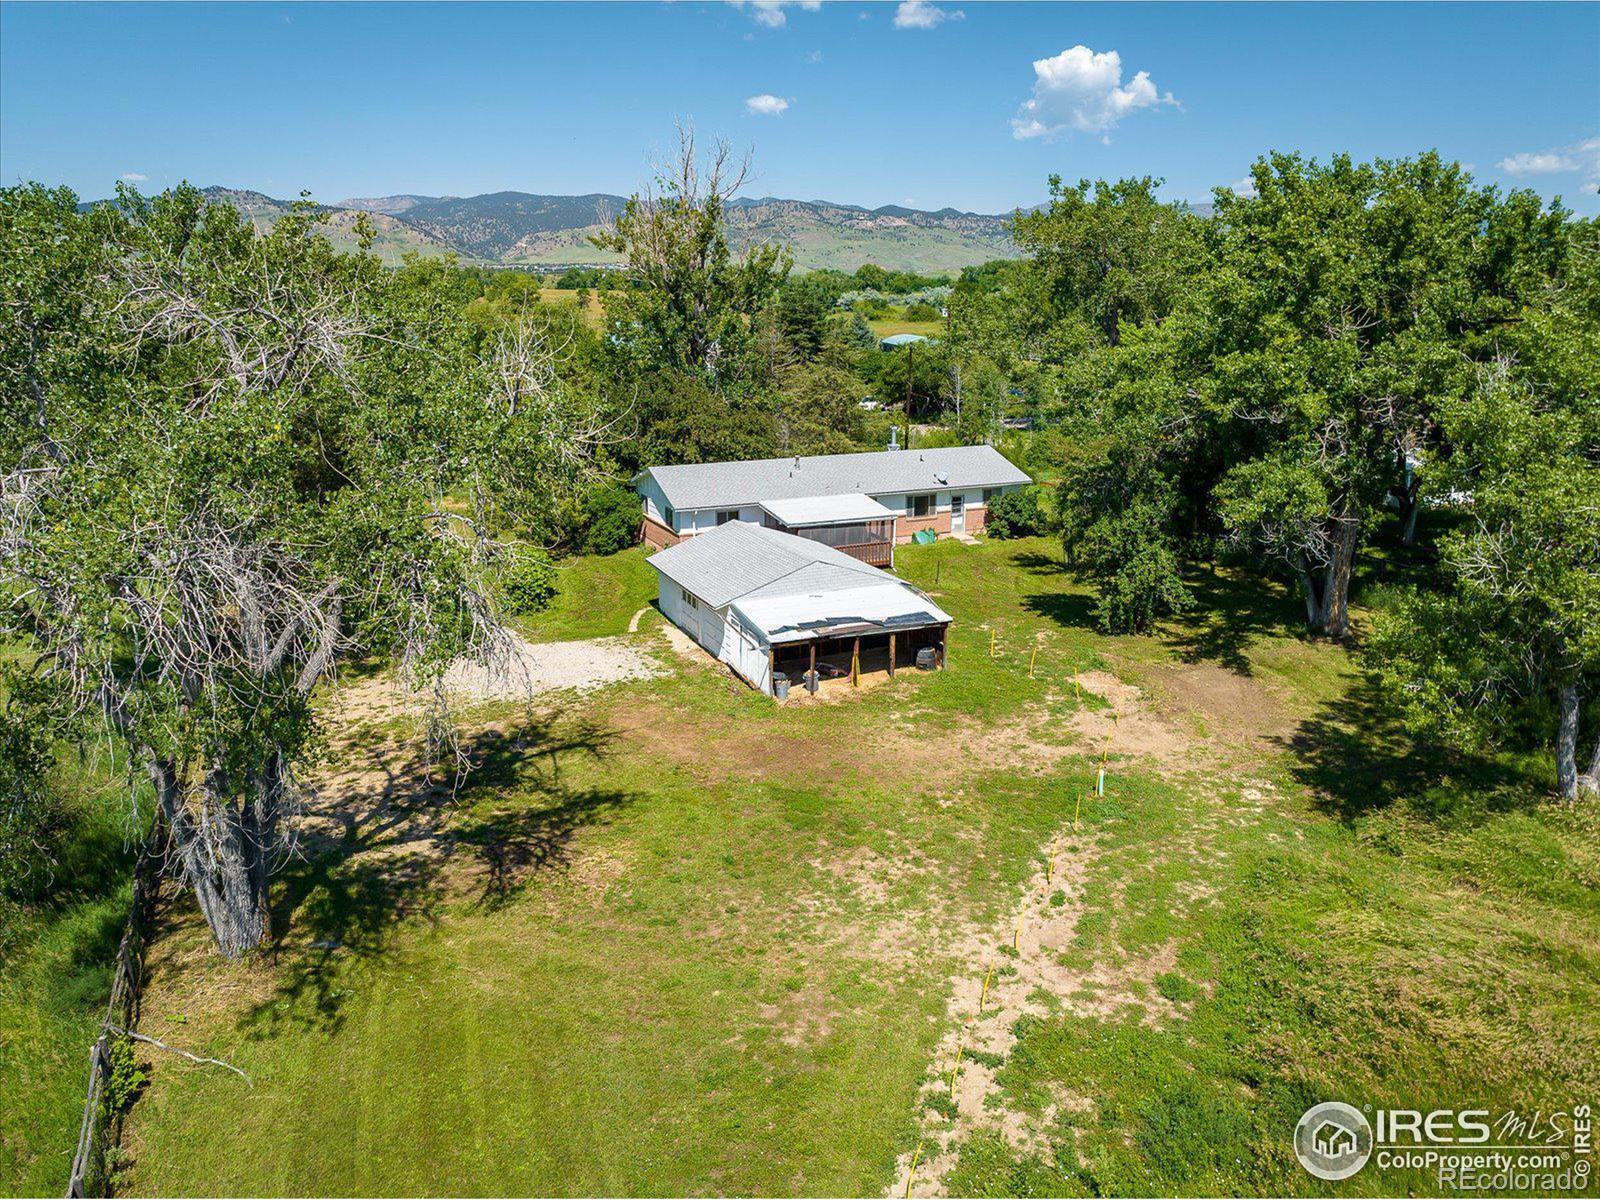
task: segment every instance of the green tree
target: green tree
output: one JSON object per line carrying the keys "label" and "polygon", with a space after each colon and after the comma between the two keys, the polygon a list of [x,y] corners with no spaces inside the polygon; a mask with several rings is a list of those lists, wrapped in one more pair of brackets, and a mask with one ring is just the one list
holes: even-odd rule
{"label": "green tree", "polygon": [[1279,563],[1303,588],[1309,626],[1332,637],[1348,629],[1348,599],[1355,554],[1391,489],[1407,490],[1406,464],[1435,439],[1434,414],[1442,400],[1470,388],[1470,359],[1563,269],[1566,214],[1523,191],[1504,198],[1432,153],[1413,159],[1357,164],[1342,155],[1325,164],[1281,154],[1255,164],[1253,197],[1219,190],[1212,232],[1216,256],[1204,276],[1200,341],[1190,349],[1195,388],[1212,417],[1228,426],[1228,472],[1217,492],[1221,515],[1234,536]]}
{"label": "green tree", "polygon": [[826,288],[808,275],[786,279],[778,294],[778,324],[784,337],[801,361],[811,361],[821,352],[826,335],[827,325],[833,306]]}
{"label": "green tree", "polygon": [[1141,324],[1163,318],[1182,298],[1203,255],[1201,220],[1188,211],[1156,200],[1157,179],[1146,178],[1064,184],[1059,176],[1050,177],[1050,207],[1031,213],[1019,213],[1012,221],[1017,244],[1028,252],[1052,295],[1058,319],[1077,319],[1088,325],[1105,345],[1117,346],[1125,324]]}
{"label": "green tree", "polygon": [[750,342],[749,321],[773,299],[791,264],[787,252],[776,246],[756,246],[736,260],[729,248],[725,226],[726,204],[742,185],[750,162],[734,163],[728,142],[718,141],[703,162],[697,153],[693,128],[681,127],[676,159],[658,169],[653,185],[631,197],[612,229],[591,239],[597,247],[623,255],[632,287],[607,297],[607,310],[614,339],[635,346],[643,366],[698,374],[723,384],[737,377]]}
{"label": "green tree", "polygon": [[1563,797],[1574,800],[1582,789],[1600,793],[1600,731],[1590,728],[1594,745],[1587,770],[1580,776],[1578,758],[1583,708],[1600,716],[1600,463],[1594,455],[1600,418],[1590,375],[1585,412],[1575,412],[1536,394],[1504,365],[1487,368],[1482,386],[1466,400],[1446,401],[1439,416],[1452,451],[1429,487],[1470,498],[1468,525],[1441,538],[1439,586],[1410,591],[1396,609],[1378,618],[1368,657],[1412,727],[1455,744],[1492,743],[1521,717],[1537,720],[1553,714],[1557,788]]}
{"label": "green tree", "polygon": [[925,341],[880,353],[875,394],[886,407],[902,409],[909,403],[913,419],[934,415],[942,411],[953,398],[953,381],[945,348],[939,342]]}
{"label": "green tree", "polygon": [[412,683],[432,682],[455,655],[488,653],[505,639],[485,582],[502,548],[492,535],[497,520],[567,486],[594,440],[585,411],[555,389],[526,386],[535,375],[516,340],[496,341],[463,316],[459,287],[425,287],[426,272],[386,273],[371,253],[338,254],[316,228],[322,217],[303,205],[260,234],[234,210],[185,187],[151,200],[123,190],[118,204],[79,214],[73,195],[32,186],[0,190],[0,450],[0,581],[10,598],[3,631],[35,655],[68,712],[93,711],[146,781],[220,952],[237,958],[269,935],[268,883],[297,794],[296,770],[317,732],[311,693],[344,656],[377,654],[399,662]]}
{"label": "green tree", "polygon": [[1129,325],[1119,346],[1090,357],[1074,380],[1083,393],[1068,424],[1074,455],[1065,464],[1057,501],[1067,559],[1094,582],[1098,595],[1096,618],[1110,632],[1146,631],[1158,618],[1191,608],[1194,600],[1182,577],[1182,564],[1197,525],[1184,497],[1204,490],[1185,487],[1186,475],[1200,460],[1205,425],[1196,419],[1190,392],[1180,378],[1177,331],[1168,327]]}

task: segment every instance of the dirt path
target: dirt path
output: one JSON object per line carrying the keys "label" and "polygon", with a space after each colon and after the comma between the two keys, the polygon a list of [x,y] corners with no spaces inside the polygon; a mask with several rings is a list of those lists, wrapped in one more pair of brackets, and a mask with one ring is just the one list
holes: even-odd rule
{"label": "dirt path", "polygon": [[[1018,907],[997,928],[970,936],[953,949],[964,965],[953,982],[946,1013],[950,1028],[929,1064],[933,1078],[920,1092],[922,1135],[920,1146],[900,1157],[889,1196],[944,1196],[944,1178],[956,1163],[961,1144],[978,1131],[994,1131],[1019,1153],[1043,1150],[1043,1136],[1060,1112],[1090,1107],[1092,1097],[1059,1094],[1036,1118],[1007,1107],[996,1081],[998,1067],[1015,1047],[1014,1026],[1020,1017],[1060,1011],[1101,1018],[1135,1009],[1142,1020],[1164,1022],[1178,1011],[1151,986],[1157,976],[1174,968],[1176,946],[1162,947],[1143,957],[1080,966],[1066,956],[1085,911],[1084,887],[1100,849],[1088,829],[1076,833],[1068,823],[1041,848],[1042,865],[1031,875]],[[1195,732],[1183,718],[1208,698],[1210,679],[1189,680],[1188,694],[1201,702],[1172,704],[1165,695],[1159,711],[1141,690],[1105,671],[1081,674],[1079,684],[1111,706],[1078,711],[1071,722],[1081,740],[1070,752],[1097,759],[1109,752],[1111,762],[1130,759],[1164,774],[1188,773],[1221,760],[1212,736]]]}

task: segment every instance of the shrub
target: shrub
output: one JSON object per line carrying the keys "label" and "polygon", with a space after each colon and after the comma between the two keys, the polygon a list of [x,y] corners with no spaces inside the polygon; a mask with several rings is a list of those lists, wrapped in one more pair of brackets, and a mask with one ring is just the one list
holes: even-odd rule
{"label": "shrub", "polygon": [[985,529],[990,536],[1004,539],[1037,535],[1045,530],[1046,521],[1039,488],[1028,487],[1021,490],[993,497],[988,505]]}
{"label": "shrub", "polygon": [[126,1036],[119,1036],[108,1042],[108,1048],[111,1071],[106,1093],[106,1102],[111,1113],[115,1114],[123,1112],[129,1107],[148,1077],[138,1064],[131,1039]]}
{"label": "shrub", "polygon": [[639,496],[626,486],[614,484],[595,489],[585,497],[581,519],[582,527],[579,544],[582,553],[593,555],[609,555],[627,548],[637,541],[641,515]]}
{"label": "shrub", "polygon": [[525,615],[539,611],[547,606],[557,591],[556,568],[542,552],[531,549],[523,549],[515,554],[505,565],[500,575],[500,593],[505,608],[512,614]]}
{"label": "shrub", "polygon": [[938,309],[929,303],[915,302],[907,305],[905,312],[905,319],[909,321],[928,322],[941,320],[941,315]]}

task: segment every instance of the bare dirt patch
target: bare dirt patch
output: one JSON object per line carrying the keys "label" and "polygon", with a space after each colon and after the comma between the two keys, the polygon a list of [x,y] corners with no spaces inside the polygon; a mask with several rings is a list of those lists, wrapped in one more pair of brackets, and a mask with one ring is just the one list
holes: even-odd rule
{"label": "bare dirt patch", "polygon": [[1146,760],[1162,771],[1180,771],[1194,768],[1206,753],[1194,734],[1151,708],[1140,689],[1124,682],[1107,672],[1091,671],[1080,675],[1078,681],[1082,688],[1106,701],[1110,708],[1085,708],[1074,714],[1070,725],[1086,742],[1085,751],[1098,756],[1132,757]]}
{"label": "bare dirt patch", "polygon": [[487,664],[461,660],[451,665],[444,678],[445,690],[477,700],[522,700],[544,692],[561,690],[588,691],[612,683],[651,677],[660,673],[659,667],[633,644],[621,637],[533,644],[515,637],[508,653]]}
{"label": "bare dirt patch", "polygon": [[1195,663],[1151,668],[1146,675],[1164,710],[1198,723],[1204,736],[1233,749],[1259,751],[1271,749],[1293,733],[1298,724],[1282,696],[1259,679],[1212,663]]}
{"label": "bare dirt patch", "polygon": [[[1097,1019],[1136,1019],[1158,1025],[1178,1015],[1177,1007],[1152,989],[1157,976],[1174,969],[1177,944],[1162,945],[1148,955],[1086,966],[1071,965],[1067,956],[1084,910],[1084,887],[1099,849],[1092,838],[1064,830],[1045,847],[1046,860],[1029,881],[1020,909],[1002,928],[966,934],[953,948],[966,967],[954,980],[946,1011],[951,1028],[935,1052],[931,1076],[921,1092],[923,1134],[919,1148],[901,1156],[889,1196],[944,1196],[943,1178],[955,1165],[961,1143],[978,1130],[994,1130],[1018,1151],[1036,1149],[1057,1112],[1089,1106],[1091,1098],[1062,1094],[1037,1119],[1005,1105],[996,1081],[998,1066],[1014,1048],[1016,1021],[1025,1014],[1044,1016],[1058,1010]],[[930,1102],[956,1106],[953,1118],[935,1109]]]}

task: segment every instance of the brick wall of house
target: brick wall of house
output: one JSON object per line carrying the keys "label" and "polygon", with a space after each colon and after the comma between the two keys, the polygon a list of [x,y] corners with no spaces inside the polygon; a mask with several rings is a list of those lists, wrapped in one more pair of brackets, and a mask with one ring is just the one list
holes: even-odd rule
{"label": "brick wall of house", "polygon": [[897,523],[897,543],[903,543],[911,541],[913,535],[921,530],[930,529],[940,536],[949,536],[951,529],[951,518],[948,509],[922,518],[918,518],[902,515]]}
{"label": "brick wall of house", "polygon": [[662,523],[646,515],[642,520],[641,541],[653,549],[663,549],[679,543],[684,539]]}

